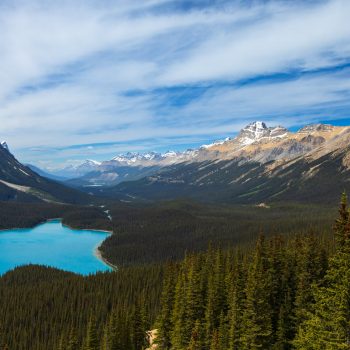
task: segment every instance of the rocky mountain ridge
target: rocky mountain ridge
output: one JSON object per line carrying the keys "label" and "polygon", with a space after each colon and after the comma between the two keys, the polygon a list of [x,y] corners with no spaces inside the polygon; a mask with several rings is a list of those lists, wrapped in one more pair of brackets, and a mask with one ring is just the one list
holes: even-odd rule
{"label": "rocky mountain ridge", "polygon": [[348,128],[322,124],[308,125],[293,133],[282,126],[268,127],[264,122],[256,121],[243,128],[237,136],[233,138],[229,137],[195,149],[190,149],[182,152],[170,151],[164,153],[152,152],[141,153],[133,152],[118,155],[110,160],[100,162],[89,160],[76,166],[71,166],[60,172],[56,172],[55,175],[78,178],[72,182],[76,185],[114,185],[124,181],[136,180],[167,167],[183,163],[197,163],[205,161],[237,160],[241,163],[255,161],[261,163],[273,161],[277,162],[290,160],[307,154],[322,145],[330,142],[334,138],[339,136]]}
{"label": "rocky mountain ridge", "polygon": [[[213,145],[204,151],[200,150],[195,161],[178,163],[161,169],[157,172],[136,181],[125,182],[107,190],[110,195],[128,201],[132,198],[143,199],[171,199],[181,197],[191,197],[204,200],[214,200],[241,203],[251,203],[287,200],[314,202],[320,201],[334,204],[343,190],[350,191],[350,127],[342,127],[320,124],[308,125],[295,132],[291,132],[281,127],[269,128],[263,123],[256,123],[243,129],[237,137],[222,143]],[[101,188],[100,194],[107,193]]]}
{"label": "rocky mountain ridge", "polygon": [[19,162],[9,151],[9,149],[6,143],[1,143],[0,148],[0,201],[40,202],[65,203],[79,204],[91,202],[91,196],[58,183],[41,176],[30,168]]}
{"label": "rocky mountain ridge", "polygon": [[[167,152],[163,155],[155,152],[145,154],[129,153],[104,162],[87,161],[84,166],[94,169],[81,177],[69,181],[69,185],[83,189],[87,192],[126,201],[135,200],[173,199],[179,197],[192,197],[205,200],[214,200],[244,203],[248,202],[284,200],[322,201],[334,194],[336,200],[343,189],[350,190],[350,127],[343,127],[321,124],[308,125],[293,133],[280,126],[268,127],[264,122],[256,122],[248,125],[235,137],[217,141],[194,150],[182,152]],[[51,182],[19,163],[5,147],[0,146],[0,193],[11,200],[19,198],[55,201],[59,201],[65,192],[65,203],[79,195],[75,192],[70,192],[59,184]]]}

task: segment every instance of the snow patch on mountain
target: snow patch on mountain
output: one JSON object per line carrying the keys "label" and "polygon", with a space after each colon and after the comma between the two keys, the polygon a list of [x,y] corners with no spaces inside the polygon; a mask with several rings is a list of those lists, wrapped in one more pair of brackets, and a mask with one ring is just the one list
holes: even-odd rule
{"label": "snow patch on mountain", "polygon": [[237,140],[244,146],[252,144],[259,141],[263,139],[274,139],[278,138],[278,139],[286,137],[288,134],[288,130],[282,126],[272,127],[267,127],[266,123],[259,121],[251,123],[241,130],[240,134],[238,135]]}
{"label": "snow patch on mountain", "polygon": [[137,163],[145,161],[149,161],[158,160],[162,158],[162,154],[154,152],[143,153],[133,152],[129,152],[124,154],[120,154],[113,158],[112,161],[115,161],[120,163],[124,163],[128,165],[134,165]]}
{"label": "snow patch on mountain", "polygon": [[8,151],[9,151],[9,149],[8,145],[6,141],[1,141],[0,144],[0,146]]}
{"label": "snow patch on mountain", "polygon": [[216,146],[224,144],[224,143],[229,141],[232,140],[230,137],[228,137],[223,140],[214,141],[214,142],[210,144],[204,145],[201,146],[202,149],[208,149],[214,146]]}

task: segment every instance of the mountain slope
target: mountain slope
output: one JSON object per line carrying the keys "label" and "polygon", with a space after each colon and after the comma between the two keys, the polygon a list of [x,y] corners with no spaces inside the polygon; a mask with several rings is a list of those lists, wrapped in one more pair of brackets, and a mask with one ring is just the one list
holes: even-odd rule
{"label": "mountain slope", "polygon": [[199,163],[208,161],[240,159],[241,163],[247,161],[256,161],[260,163],[265,163],[271,161],[286,161],[306,154],[324,144],[329,145],[333,139],[342,135],[348,128],[321,124],[309,125],[294,133],[281,126],[269,127],[263,122],[254,122],[243,128],[237,137],[233,138],[228,137],[223,140],[214,142],[208,145],[204,145],[197,149],[180,152],[170,151],[163,153],[150,152],[146,153],[131,153],[121,154],[110,160],[100,162],[89,160],[77,165],[71,165],[55,174],[67,176],[75,180],[69,180],[67,184],[75,186],[113,186],[125,181],[137,180],[173,166],[184,163]]}
{"label": "mountain slope", "polygon": [[26,166],[22,164],[9,152],[8,148],[1,145],[0,148],[0,200],[5,201],[19,201],[38,202],[42,201],[72,203],[88,203],[91,196],[81,192],[67,187],[61,184],[43,177],[38,174]]}
{"label": "mountain slope", "polygon": [[100,189],[100,194],[116,197],[129,201],[134,198],[139,199],[169,199],[183,197],[190,197],[207,201],[221,201],[233,203],[254,203],[289,200],[315,203],[320,202],[332,204],[337,202],[339,195],[344,189],[350,193],[350,172],[343,164],[344,154],[337,154],[331,153],[314,160],[308,161],[302,158],[276,167],[271,171],[269,167],[273,162],[263,165],[256,162],[247,162],[241,165],[238,161],[229,161],[209,162],[198,164],[187,164],[179,165],[150,177],[133,182],[126,182],[108,190]]}
{"label": "mountain slope", "polygon": [[31,164],[24,164],[25,166],[29,168],[33,171],[39,175],[43,177],[57,181],[58,181],[62,182],[67,180],[67,178],[58,176],[55,175],[50,173],[43,170],[38,167]]}
{"label": "mountain slope", "polygon": [[97,170],[89,172],[81,177],[68,180],[65,181],[65,185],[66,184],[73,187],[81,188],[82,187],[89,188],[97,186],[112,186],[120,183],[124,181],[133,181],[155,173],[162,168],[158,166],[149,166],[145,167],[139,166],[114,166],[101,168]]}
{"label": "mountain slope", "polygon": [[162,154],[157,152],[141,153],[135,153],[129,152],[125,154],[121,154],[110,160],[99,162],[92,160],[87,160],[77,165],[70,165],[53,173],[54,175],[69,178],[66,182],[68,185],[78,187],[101,186],[112,186],[120,183],[124,181],[136,180],[156,172],[163,167],[185,161],[190,161],[198,152],[190,150],[183,152],[175,152],[169,151]]}
{"label": "mountain slope", "polygon": [[198,158],[190,162],[184,162],[163,168],[155,174],[133,182],[126,182],[107,190],[100,189],[100,194],[118,197],[128,201],[133,198],[152,199],[167,199],[181,197],[191,197],[208,201],[223,201],[237,203],[256,203],[268,201],[278,201],[291,200],[307,202],[313,202],[336,203],[339,195],[344,189],[350,191],[350,128],[318,124],[302,128],[296,133],[291,133],[282,127],[272,128],[267,128],[264,122],[246,126],[236,138],[220,144],[214,145],[206,149],[207,155],[207,160],[202,161]]}

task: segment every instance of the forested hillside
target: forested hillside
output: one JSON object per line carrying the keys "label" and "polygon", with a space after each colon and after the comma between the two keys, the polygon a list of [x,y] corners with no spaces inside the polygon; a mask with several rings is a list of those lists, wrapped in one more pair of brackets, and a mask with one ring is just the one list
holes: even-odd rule
{"label": "forested hillside", "polygon": [[58,218],[62,218],[64,224],[77,228],[111,230],[111,223],[104,212],[101,207],[91,206],[77,206],[48,203],[30,203],[6,202],[0,202],[0,230],[2,229],[21,228],[32,227],[49,219]]}
{"label": "forested hillside", "polygon": [[212,350],[285,349],[312,350],[349,349],[350,313],[350,228],[349,213],[344,196],[335,228],[336,252],[332,251],[332,241],[323,241],[321,237],[313,235],[297,236],[285,241],[280,235],[266,241],[261,234],[252,253],[243,253],[238,249],[225,251],[219,250],[210,250],[206,253],[197,255],[188,255],[181,264],[168,266],[164,282],[161,310],[156,327],[158,328],[158,349],[194,350],[205,349]]}
{"label": "forested hillside", "polygon": [[243,162],[240,158],[231,160],[211,161],[205,161],[197,163],[180,163],[166,168],[154,175],[135,181],[124,182],[111,188],[95,189],[96,194],[127,200],[131,198],[151,200],[158,200],[182,198],[190,198],[206,202],[222,203],[255,204],[261,202],[292,201],[304,203],[319,203],[326,204],[335,203],[341,190],[350,190],[348,180],[350,171],[346,164],[348,158],[349,146],[341,150],[330,152],[315,159],[311,158],[301,157],[283,162],[269,161],[263,164],[256,161]]}
{"label": "forested hillside", "polygon": [[116,273],[102,273],[86,277],[50,268],[32,265],[15,269],[0,278],[0,349],[21,350],[89,350],[111,349],[136,350],[144,348],[145,342],[145,332],[154,322],[158,308],[160,296],[162,269],[160,266],[137,267],[120,270]]}
{"label": "forested hillside", "polygon": [[91,195],[75,190],[60,183],[41,176],[30,168],[20,163],[8,149],[0,145],[0,201],[19,202],[25,202],[29,203],[36,202],[60,203],[83,204],[89,204],[96,201]]}
{"label": "forested hillside", "polygon": [[207,205],[185,201],[171,201],[145,205],[119,205],[109,206],[111,215],[113,219],[112,224],[114,234],[108,237],[102,245],[101,250],[104,257],[117,266],[143,263],[160,262],[183,259],[186,252],[197,252],[206,250],[210,243],[216,247],[225,247],[236,245],[243,247],[249,247],[262,230],[267,237],[274,234],[289,235],[295,233],[307,233],[311,231],[321,234],[331,234],[332,226],[336,212],[336,206],[304,205],[292,203],[278,203],[268,206],[263,204],[259,206],[253,205]]}
{"label": "forested hillside", "polygon": [[344,196],[335,228],[335,239],[319,227],[306,226],[299,234],[282,235],[278,233],[267,238],[260,234],[255,246],[235,244],[218,249],[210,245],[206,252],[186,254],[184,260],[157,264],[146,264],[120,269],[116,272],[99,274],[85,277],[44,267],[30,266],[15,269],[0,278],[1,345],[3,349],[20,350],[36,349],[71,350],[141,350],[147,348],[146,330],[158,329],[158,350],[168,350],[295,349],[300,350],[347,349],[347,335],[349,330],[350,242],[350,230],[349,213]]}

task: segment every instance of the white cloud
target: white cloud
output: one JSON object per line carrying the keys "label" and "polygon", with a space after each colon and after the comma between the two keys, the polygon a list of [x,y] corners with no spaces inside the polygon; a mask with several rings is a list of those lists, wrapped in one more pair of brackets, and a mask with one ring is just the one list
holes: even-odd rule
{"label": "white cloud", "polygon": [[[331,67],[345,63],[350,59],[349,1],[343,0],[309,2],[260,1],[251,6],[243,6],[241,2],[228,2],[226,6],[167,11],[161,10],[170,0],[134,1],[49,1],[45,3],[30,0],[3,3],[0,14],[0,137],[8,139],[12,149],[28,162],[31,156],[25,149],[40,146],[42,150],[58,147],[66,148],[58,155],[35,152],[35,158],[47,162],[52,157],[75,156],[80,157],[95,152],[107,154],[118,151],[138,148],[151,148],[185,138],[191,141],[236,131],[250,119],[262,117],[289,125],[328,117],[330,112],[334,112],[333,118],[343,118],[349,107],[347,92],[349,88],[348,70],[332,71]],[[282,81],[264,80],[253,82],[256,77],[294,71],[305,74]],[[84,148],[67,148],[71,145],[121,142],[120,146],[113,145],[95,150]],[[204,93],[194,98],[193,88],[203,89]],[[311,70],[321,70],[316,74],[304,75]],[[181,98],[187,99],[186,104],[176,103]],[[243,86],[241,80],[254,79]]]}
{"label": "white cloud", "polygon": [[349,58],[349,48],[350,28],[349,24],[350,2],[342,0],[328,2],[316,7],[272,7],[270,13],[261,19],[235,30],[228,29],[224,27],[213,33],[210,38],[186,54],[183,60],[172,65],[160,79],[165,84],[183,84],[195,81],[240,79],[249,76],[269,74],[295,68],[312,69],[330,65],[345,57]]}

